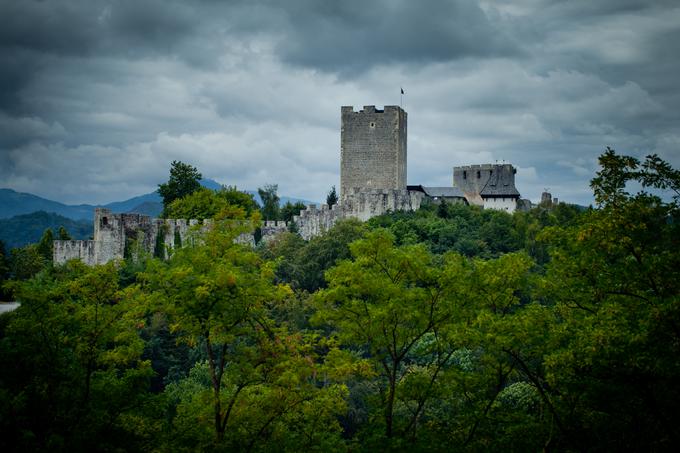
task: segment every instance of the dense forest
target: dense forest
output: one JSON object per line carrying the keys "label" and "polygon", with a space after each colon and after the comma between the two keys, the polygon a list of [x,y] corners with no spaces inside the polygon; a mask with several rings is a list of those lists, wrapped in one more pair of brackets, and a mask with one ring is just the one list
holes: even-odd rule
{"label": "dense forest", "polygon": [[[680,444],[680,171],[653,155],[641,162],[608,149],[600,158],[600,169],[591,182],[597,207],[584,209],[562,203],[511,214],[459,205],[427,204],[418,211],[387,214],[364,223],[348,219],[307,242],[292,231],[253,248],[233,241],[240,233],[256,228],[263,217],[279,216],[274,185],[264,188],[263,209],[235,190],[209,191],[192,184],[163,184],[166,215],[202,211],[214,218],[214,228],[174,252],[167,262],[135,253],[125,261],[91,268],[74,261],[53,268],[48,255],[51,231],[39,243],[8,255],[0,249],[0,274],[5,292],[22,305],[0,317],[0,451],[591,451],[671,451]],[[201,176],[193,169],[184,167],[189,179]],[[31,267],[16,263],[22,256]]]}

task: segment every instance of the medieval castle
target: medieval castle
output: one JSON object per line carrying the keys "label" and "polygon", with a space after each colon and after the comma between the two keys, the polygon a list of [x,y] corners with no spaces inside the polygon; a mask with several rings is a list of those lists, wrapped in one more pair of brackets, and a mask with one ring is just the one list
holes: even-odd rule
{"label": "medieval castle", "polygon": [[[331,207],[311,205],[294,218],[299,234],[307,240],[329,229],[340,219],[353,217],[364,221],[387,212],[417,210],[424,199],[477,205],[486,208],[503,210],[511,213],[529,204],[528,200],[520,200],[520,195],[515,186],[515,168],[509,164],[490,164],[454,167],[452,187],[431,187],[419,185],[407,185],[407,114],[400,106],[385,106],[383,111],[369,105],[357,112],[351,107],[341,107],[341,178],[339,203]],[[125,257],[131,240],[135,240],[138,247],[148,253],[167,258],[168,251],[187,243],[191,226],[211,227],[211,220],[155,219],[139,214],[114,214],[106,209],[99,208],[95,211],[93,240],[54,240],[54,263],[58,265],[76,257],[89,265],[101,264]],[[262,227],[262,239],[266,241],[289,227],[285,222],[266,221]],[[242,235],[238,241],[255,244],[252,235]]]}

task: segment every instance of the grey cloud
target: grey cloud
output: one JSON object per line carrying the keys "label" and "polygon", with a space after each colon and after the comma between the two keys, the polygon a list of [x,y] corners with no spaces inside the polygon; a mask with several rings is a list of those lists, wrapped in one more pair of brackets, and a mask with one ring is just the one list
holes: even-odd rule
{"label": "grey cloud", "polygon": [[597,155],[608,145],[640,156],[654,151],[678,165],[680,141],[680,93],[677,82],[680,60],[676,43],[680,38],[680,9],[670,2],[616,0],[559,2],[550,0],[481,1],[461,0],[391,1],[245,0],[213,1],[108,0],[0,1],[0,184],[66,201],[106,202],[151,190],[166,176],[169,162],[175,158],[197,165],[209,178],[251,189],[268,182],[278,183],[284,193],[319,200],[338,177],[339,105],[398,104],[400,85],[407,91],[403,104],[409,113],[409,183],[449,184],[451,166],[506,158],[528,172],[517,176],[522,194],[535,199],[546,184],[571,201],[589,203],[588,173],[595,170]]}
{"label": "grey cloud", "polygon": [[290,31],[278,46],[285,60],[297,64],[346,73],[350,71],[363,71],[377,64],[400,62],[410,62],[423,63],[469,57],[480,57],[517,54],[518,50],[507,36],[492,27],[481,9],[473,1],[432,1],[366,2],[358,1],[324,2],[305,1],[296,3],[297,7],[287,12],[290,23]]}

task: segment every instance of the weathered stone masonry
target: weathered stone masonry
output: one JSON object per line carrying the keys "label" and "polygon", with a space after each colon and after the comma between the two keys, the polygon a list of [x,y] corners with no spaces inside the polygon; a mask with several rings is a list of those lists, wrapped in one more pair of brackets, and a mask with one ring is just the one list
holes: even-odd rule
{"label": "weathered stone masonry", "polygon": [[330,228],[340,219],[353,217],[363,221],[388,212],[418,209],[424,196],[423,192],[407,191],[407,113],[398,106],[385,106],[383,110],[377,110],[372,104],[357,112],[350,106],[341,107],[341,190],[339,203],[330,209],[324,204],[319,211],[314,204],[294,218],[301,236],[306,239],[319,235]]}
{"label": "weathered stone masonry", "polygon": [[[520,198],[514,182],[515,168],[508,164],[480,165],[454,167],[453,187],[407,186],[407,113],[398,106],[385,106],[383,111],[369,105],[356,112],[352,106],[341,107],[341,186],[339,203],[332,207],[311,205],[294,218],[298,232],[306,241],[321,234],[343,218],[356,218],[363,221],[388,212],[417,210],[425,197],[438,202],[442,200],[457,203],[477,204],[486,208],[514,211]],[[163,219],[154,219],[140,214],[112,214],[108,209],[96,209],[94,223],[94,239],[87,241],[54,241],[54,263],[59,264],[73,258],[78,258],[90,265],[105,263],[112,260],[124,258],[133,241],[144,252],[167,258],[168,252],[186,243],[189,238],[190,226],[201,223],[205,229],[210,227],[210,221]],[[261,227],[262,241],[267,242],[291,226],[285,222],[266,221]],[[236,241],[254,245],[253,234],[242,234]]]}
{"label": "weathered stone masonry", "polygon": [[[88,265],[104,264],[112,260],[123,259],[133,246],[144,252],[167,258],[168,251],[180,246],[189,240],[189,228],[202,222],[195,219],[188,220],[180,219],[158,219],[139,214],[114,214],[110,210],[96,207],[94,217],[94,239],[82,241],[70,240],[54,240],[53,259],[55,264],[61,264],[73,258],[78,258]],[[206,219],[202,221],[203,228],[209,228],[212,219]]]}
{"label": "weathered stone masonry", "polygon": [[354,188],[371,189],[390,189],[401,190],[406,189],[407,167],[407,113],[398,106],[385,106],[384,110],[376,110],[375,106],[365,106],[360,112],[355,112],[351,106],[341,107],[341,197]]}

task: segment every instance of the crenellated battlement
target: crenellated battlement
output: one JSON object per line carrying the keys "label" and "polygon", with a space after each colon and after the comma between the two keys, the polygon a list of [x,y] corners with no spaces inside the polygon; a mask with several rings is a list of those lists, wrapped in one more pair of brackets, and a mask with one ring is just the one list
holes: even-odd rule
{"label": "crenellated battlement", "polygon": [[[292,222],[266,220],[260,227],[262,241],[266,242],[286,231],[297,230],[302,237],[307,240],[328,230],[341,219],[356,218],[363,221],[389,212],[417,210],[426,196],[433,200],[446,199],[512,212],[517,207],[519,196],[514,180],[516,171],[511,164],[483,164],[454,167],[452,187],[407,186],[407,113],[399,106],[387,105],[381,110],[372,105],[367,105],[357,112],[353,106],[341,106],[341,179],[339,203],[332,206],[311,204],[294,217]],[[94,239],[89,241],[54,241],[54,262],[58,264],[72,258],[79,258],[89,264],[99,264],[125,257],[133,240],[145,252],[167,258],[172,251],[186,243],[192,229],[206,229],[212,227],[211,219],[155,219],[139,214],[115,214],[104,208],[96,208],[94,223]],[[244,233],[235,242],[255,245],[253,233]]]}
{"label": "crenellated battlement", "polygon": [[148,253],[159,257],[168,258],[172,250],[176,249],[189,241],[191,231],[195,229],[205,231],[212,227],[213,219],[161,219],[135,213],[128,213],[116,214],[105,208],[96,208],[94,215],[94,239],[84,241],[71,241],[55,240],[53,247],[53,260],[55,264],[62,264],[70,259],[77,258],[90,265],[103,264],[113,260],[122,259],[132,252],[131,247],[136,247],[136,252]]}
{"label": "crenellated battlement", "polygon": [[367,105],[357,112],[350,106],[341,107],[341,173],[340,196],[347,193],[354,187],[369,189],[406,189],[407,129],[407,113],[398,106],[385,106],[383,110],[376,109],[374,105]]}

